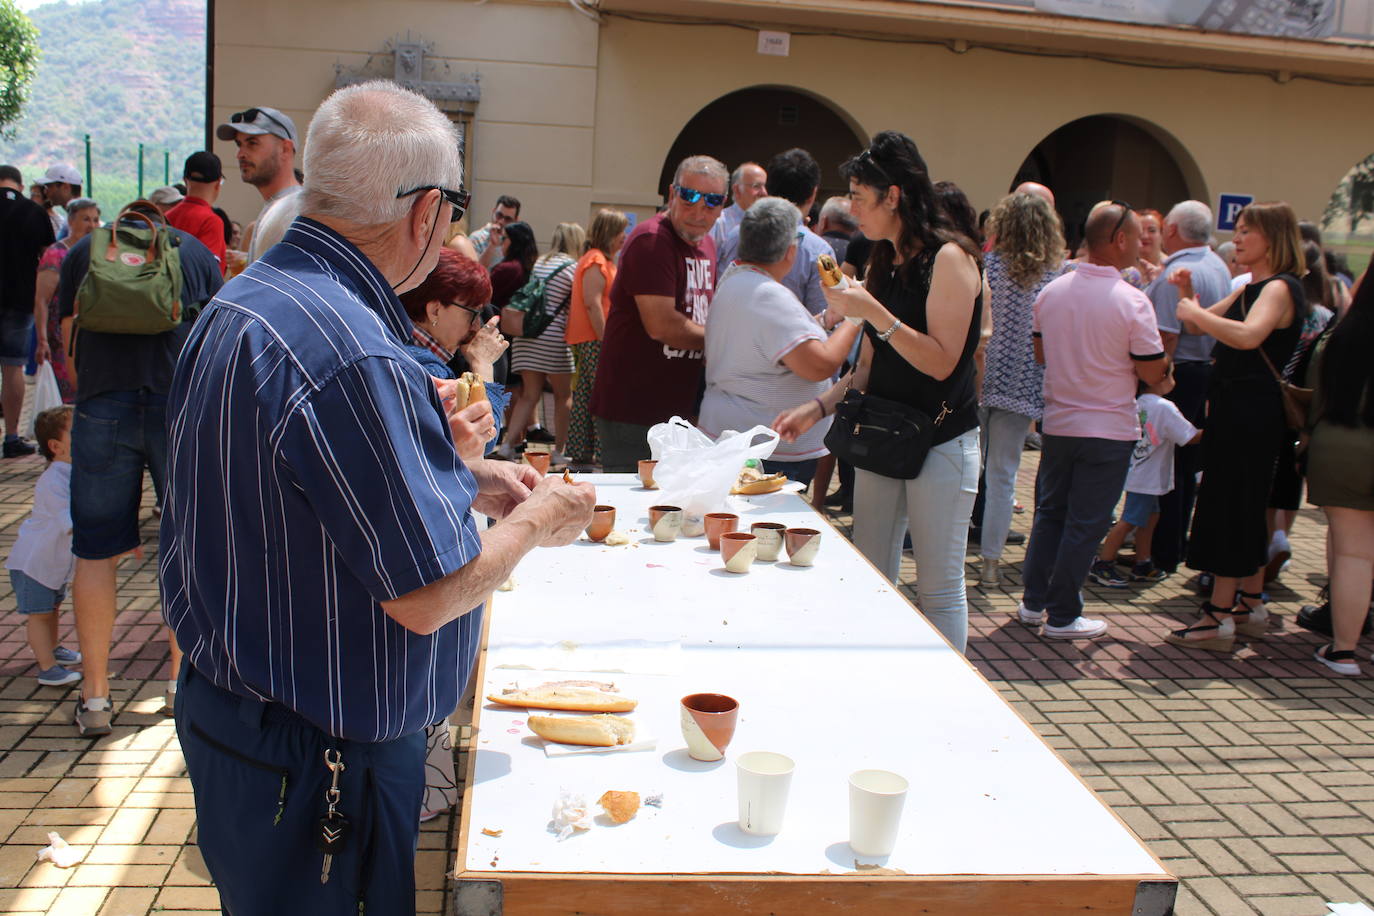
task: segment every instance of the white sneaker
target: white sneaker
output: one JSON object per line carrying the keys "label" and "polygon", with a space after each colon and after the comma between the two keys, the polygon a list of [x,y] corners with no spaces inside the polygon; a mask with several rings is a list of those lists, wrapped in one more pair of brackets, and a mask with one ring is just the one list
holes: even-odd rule
{"label": "white sneaker", "polygon": [[1030,627],[1038,627],[1044,622],[1044,611],[1033,611],[1027,608],[1023,601],[1018,606],[1017,615],[1018,620],[1023,624]]}
{"label": "white sneaker", "polygon": [[1102,635],[1109,629],[1106,621],[1079,616],[1069,624],[1064,626],[1055,626],[1046,624],[1043,629],[1043,636],[1050,638],[1063,639],[1091,639]]}

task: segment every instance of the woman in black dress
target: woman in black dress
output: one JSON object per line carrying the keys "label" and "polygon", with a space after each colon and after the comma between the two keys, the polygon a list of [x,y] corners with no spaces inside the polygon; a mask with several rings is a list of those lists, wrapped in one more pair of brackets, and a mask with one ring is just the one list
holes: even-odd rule
{"label": "woman in black dress", "polygon": [[1192,293],[1188,270],[1178,270],[1171,279],[1181,288],[1177,316],[1189,333],[1207,334],[1216,339],[1208,397],[1207,429],[1203,437],[1203,470],[1189,542],[1187,566],[1215,574],[1211,599],[1202,605],[1203,621],[1165,636],[1173,644],[1221,652],[1231,652],[1237,631],[1252,637],[1264,636],[1268,616],[1260,595],[1268,545],[1266,510],[1278,454],[1287,426],[1274,367],[1285,367],[1298,340],[1307,308],[1300,277],[1306,272],[1295,214],[1287,203],[1253,203],[1239,214],[1234,238],[1237,261],[1252,270],[1252,281],[1209,309],[1202,309]]}

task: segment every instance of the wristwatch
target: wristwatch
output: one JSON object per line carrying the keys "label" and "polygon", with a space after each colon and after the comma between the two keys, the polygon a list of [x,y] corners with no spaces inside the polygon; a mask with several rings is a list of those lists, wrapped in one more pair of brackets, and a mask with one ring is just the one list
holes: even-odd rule
{"label": "wristwatch", "polygon": [[886,331],[882,332],[877,335],[878,340],[886,343],[889,339],[903,323],[900,319],[894,319],[894,323]]}

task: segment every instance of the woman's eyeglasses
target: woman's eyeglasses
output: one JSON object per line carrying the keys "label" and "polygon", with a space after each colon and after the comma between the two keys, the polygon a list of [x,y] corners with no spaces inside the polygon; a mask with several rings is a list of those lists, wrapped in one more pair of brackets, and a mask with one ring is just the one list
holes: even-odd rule
{"label": "woman's eyeglasses", "polygon": [[466,305],[460,302],[450,302],[449,305],[460,309],[470,314],[473,318],[480,319],[481,317],[481,310],[482,309]]}
{"label": "woman's eyeglasses", "polygon": [[421,186],[408,191],[398,192],[395,199],[399,199],[419,193],[435,190],[440,191],[442,197],[452,205],[450,222],[458,222],[464,215],[471,199],[470,193],[462,189],[456,191],[440,186]]}
{"label": "woman's eyeglasses", "polygon": [[677,185],[673,185],[674,190],[679,198],[686,204],[690,206],[704,200],[708,209],[715,209],[721,207],[726,199],[726,195],[722,193],[707,193]]}

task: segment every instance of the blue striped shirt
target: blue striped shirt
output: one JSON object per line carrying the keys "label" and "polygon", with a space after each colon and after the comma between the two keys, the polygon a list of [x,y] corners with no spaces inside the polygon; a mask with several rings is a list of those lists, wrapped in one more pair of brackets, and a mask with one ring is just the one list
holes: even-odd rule
{"label": "blue striped shirt", "polygon": [[475,656],[481,615],[475,611],[425,637],[408,631],[387,616],[380,604],[438,580],[476,558],[482,546],[469,510],[478,489],[458,456],[432,381],[408,352],[412,325],[386,280],[359,250],[328,227],[300,217],[279,244],[222,289],[197,321],[178,362],[168,402],[169,447],[159,572],[166,618],[195,669],[229,692],[284,704],[333,736],[356,741],[386,741],[421,730],[454,710]]}

